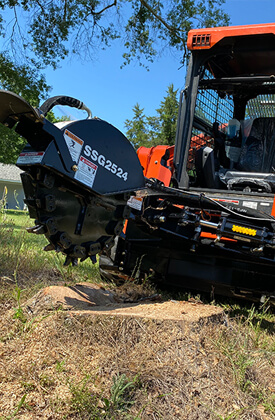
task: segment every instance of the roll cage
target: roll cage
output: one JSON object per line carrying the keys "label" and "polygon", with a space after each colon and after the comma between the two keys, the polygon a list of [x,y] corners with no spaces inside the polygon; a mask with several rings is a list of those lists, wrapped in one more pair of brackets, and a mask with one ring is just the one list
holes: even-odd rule
{"label": "roll cage", "polygon": [[[199,188],[230,189],[235,188],[243,190],[247,187],[258,192],[273,192],[273,165],[275,168],[275,119],[275,24],[268,25],[255,25],[240,27],[203,29],[190,31],[188,38],[188,48],[192,51],[187,73],[185,89],[181,92],[178,127],[175,146],[174,164],[175,170],[175,181],[180,188]],[[233,120],[238,126],[233,137],[228,131]],[[250,179],[249,186],[242,182],[232,182],[233,178]],[[260,152],[262,163],[254,164]],[[251,136],[254,132],[254,144],[248,131],[248,126],[252,130]],[[249,152],[250,165],[245,161],[247,152]],[[261,183],[266,177],[270,178],[265,185]],[[255,179],[259,181],[255,188],[252,185]],[[255,128],[251,128],[255,119]]]}

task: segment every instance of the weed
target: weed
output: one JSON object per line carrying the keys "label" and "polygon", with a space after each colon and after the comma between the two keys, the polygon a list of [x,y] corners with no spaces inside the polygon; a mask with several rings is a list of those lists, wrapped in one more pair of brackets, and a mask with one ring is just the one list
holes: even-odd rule
{"label": "weed", "polygon": [[36,385],[32,382],[27,382],[23,381],[22,380],[21,385],[24,389],[26,392],[30,392],[36,389]]}
{"label": "weed", "polygon": [[95,419],[93,420],[99,419],[100,410],[98,407],[98,398],[96,395],[92,394],[88,386],[91,381],[90,375],[86,375],[84,379],[76,384],[71,382],[69,386],[72,396],[70,403],[70,410],[74,413],[84,414],[85,413],[89,415],[88,419]]}
{"label": "weed", "polygon": [[2,197],[0,200],[0,213],[3,214],[5,213],[5,210],[7,202],[7,197],[8,191],[6,186],[5,185]]}
{"label": "weed", "polygon": [[57,360],[56,364],[55,368],[57,373],[61,373],[65,371],[65,362],[64,360],[60,362],[58,361]]}
{"label": "weed", "polygon": [[270,400],[263,398],[261,399],[262,405],[265,411],[273,415],[275,419],[275,395],[273,395]]}
{"label": "weed", "polygon": [[39,378],[40,385],[44,388],[50,388],[54,386],[55,384],[55,379],[52,377],[46,374],[41,374]]}
{"label": "weed", "polygon": [[1,417],[0,420],[17,420],[15,416],[19,413],[20,409],[22,408],[25,403],[25,401],[27,394],[24,394],[20,401],[19,402],[16,408],[12,414],[5,417]]}
{"label": "weed", "polygon": [[27,319],[25,315],[24,314],[23,310],[21,306],[20,299],[21,299],[21,295],[22,289],[21,291],[20,287],[16,286],[15,289],[15,293],[17,304],[18,305],[17,308],[14,308],[14,313],[13,318],[16,319],[20,320],[23,323],[25,323]]}
{"label": "weed", "polygon": [[225,336],[223,333],[217,343],[218,347],[230,362],[234,379],[235,382],[242,391],[246,391],[250,383],[248,376],[248,369],[253,365],[254,361],[250,354],[247,350],[247,344],[246,340],[242,343],[238,335],[234,334],[232,338],[226,334]]}
{"label": "weed", "polygon": [[234,411],[229,414],[225,415],[227,416],[220,415],[216,413],[212,410],[211,410],[216,417],[217,419],[222,420],[233,420],[238,419],[240,418],[240,414],[246,409],[240,409],[235,411]]}
{"label": "weed", "polygon": [[70,282],[69,283],[73,281],[73,268],[71,264],[67,266],[64,266],[64,256],[62,260],[60,254],[55,253],[50,255],[50,259],[52,260],[53,264],[60,274],[62,278],[62,280],[66,283]]}
{"label": "weed", "polygon": [[136,375],[132,381],[124,374],[120,375],[113,375],[113,384],[110,391],[110,397],[102,399],[104,404],[106,413],[113,416],[116,412],[123,411],[127,410],[127,408],[135,402],[130,399],[131,395],[131,391],[137,386],[138,381],[138,377]]}

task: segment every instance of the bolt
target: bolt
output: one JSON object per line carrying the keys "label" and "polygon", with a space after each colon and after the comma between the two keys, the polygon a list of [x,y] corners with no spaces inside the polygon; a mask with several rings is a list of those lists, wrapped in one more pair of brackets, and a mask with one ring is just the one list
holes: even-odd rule
{"label": "bolt", "polygon": [[78,170],[78,166],[77,165],[73,165],[71,169],[75,172]]}
{"label": "bolt", "polygon": [[266,295],[262,295],[260,299],[260,303],[263,303],[261,304],[265,303],[266,299]]}

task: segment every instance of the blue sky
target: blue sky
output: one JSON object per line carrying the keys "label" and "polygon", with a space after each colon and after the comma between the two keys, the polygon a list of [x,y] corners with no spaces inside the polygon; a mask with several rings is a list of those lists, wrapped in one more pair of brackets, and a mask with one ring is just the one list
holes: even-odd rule
{"label": "blue sky", "polygon": [[[73,57],[69,60],[62,63],[61,69],[55,70],[47,69],[45,73],[48,84],[52,87],[51,96],[62,94],[75,97],[83,101],[92,111],[94,116],[100,117],[125,132],[124,121],[133,116],[132,109],[137,102],[144,108],[144,112],[149,116],[154,114],[164,96],[168,85],[173,83],[176,88],[180,89],[184,88],[185,70],[179,66],[178,60],[168,51],[159,59],[149,66],[150,72],[134,63],[121,69],[123,48],[118,44],[98,53],[93,62],[81,63],[77,57]],[[231,18],[231,25],[240,25],[275,22],[275,0],[227,0],[224,8]],[[78,118],[86,114],[67,108],[62,109],[67,115],[71,113],[71,118]],[[56,113],[61,116],[61,107]]]}

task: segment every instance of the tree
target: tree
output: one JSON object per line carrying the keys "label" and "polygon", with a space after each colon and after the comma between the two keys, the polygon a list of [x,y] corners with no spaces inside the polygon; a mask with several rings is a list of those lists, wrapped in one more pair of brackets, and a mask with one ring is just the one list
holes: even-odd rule
{"label": "tree", "polygon": [[177,98],[178,90],[174,90],[173,84],[168,86],[167,95],[161,103],[160,107],[157,111],[158,115],[160,130],[158,136],[157,135],[158,140],[158,144],[173,145],[175,142],[175,138],[176,134],[178,113],[179,103]]}
{"label": "tree", "polygon": [[[1,125],[0,126],[0,162],[8,164],[15,164],[17,160],[19,155],[27,142],[26,139],[18,135],[15,131]],[[51,110],[47,115],[47,119],[54,123],[61,121],[67,121],[70,119],[67,117],[62,117],[60,118],[55,116]]]}
{"label": "tree", "polygon": [[159,144],[166,145],[173,145],[175,141],[177,121],[178,114],[179,102],[177,98],[178,90],[174,90],[173,84],[168,85],[167,94],[161,102],[160,107],[156,110],[157,114],[156,116],[145,116],[144,109],[141,109],[139,104],[136,104],[133,109],[134,115],[133,120],[127,119],[125,123],[126,133],[127,138],[131,141],[135,148],[142,146],[148,147],[152,147]]}
{"label": "tree", "polygon": [[[161,49],[169,47],[179,51],[182,60],[186,53],[186,41],[188,31],[194,27],[205,27],[226,25],[230,22],[228,15],[224,13],[222,6],[226,0],[171,0],[167,2],[152,0],[55,0],[44,2],[37,0],[30,1],[24,0],[5,0],[0,2],[0,11],[2,10],[0,33],[5,38],[10,50],[14,51],[17,58],[19,53],[34,64],[35,59],[41,64],[54,66],[71,52],[86,58],[93,57],[98,48],[105,48],[111,45],[112,41],[120,38],[125,48],[124,65],[135,59],[141,63],[153,60]],[[3,15],[8,15],[10,19],[4,20]]]}
{"label": "tree", "polygon": [[[46,83],[44,76],[40,74],[38,70],[27,65],[17,65],[12,62],[8,55],[1,53],[0,56],[0,88],[2,89],[9,90],[23,97],[33,106],[39,106],[39,98],[45,98],[48,91],[49,91],[49,87]],[[14,131],[7,128],[0,124],[0,162],[7,163],[15,163],[18,156],[24,146],[26,141]]]}
{"label": "tree", "polygon": [[136,149],[141,145],[146,146],[150,145],[149,144],[148,121],[143,112],[145,110],[139,107],[141,106],[137,103],[133,108],[134,115],[132,120],[127,119],[125,122],[125,126],[127,130],[126,135],[131,142]]}
{"label": "tree", "polygon": [[[0,88],[11,91],[21,96],[34,107],[38,107],[41,99],[41,98],[45,100],[50,88],[46,83],[44,76],[40,74],[39,70],[32,68],[27,65],[16,65],[10,60],[8,56],[2,53],[0,56]],[[15,131],[7,128],[0,124],[0,162],[7,163],[15,163],[26,142],[26,140],[18,135]],[[48,119],[53,122],[63,121],[64,119],[68,120],[68,118],[56,118],[51,111],[47,116]]]}

